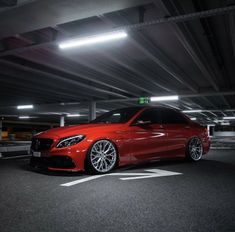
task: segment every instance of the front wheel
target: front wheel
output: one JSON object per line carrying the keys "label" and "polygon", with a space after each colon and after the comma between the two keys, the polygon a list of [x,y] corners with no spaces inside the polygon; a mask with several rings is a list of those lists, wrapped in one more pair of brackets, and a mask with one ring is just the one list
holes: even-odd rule
{"label": "front wheel", "polygon": [[117,151],[114,145],[111,141],[107,140],[103,139],[105,140],[100,140],[95,142],[92,146],[87,156],[87,168],[89,172],[95,173],[102,174],[106,173],[110,171],[114,168],[117,161]]}
{"label": "front wheel", "polygon": [[201,139],[197,137],[195,137],[191,139],[188,144],[187,155],[188,158],[193,161],[199,161],[202,157],[203,151],[203,147]]}

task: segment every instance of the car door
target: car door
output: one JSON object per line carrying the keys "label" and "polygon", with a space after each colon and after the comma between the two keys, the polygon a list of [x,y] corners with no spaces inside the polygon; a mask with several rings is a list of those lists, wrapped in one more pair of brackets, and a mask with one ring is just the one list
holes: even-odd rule
{"label": "car door", "polygon": [[166,140],[166,133],[161,121],[161,115],[158,109],[154,109],[150,108],[152,109],[147,109],[140,114],[134,121],[130,126],[131,130],[131,148],[132,160],[136,161],[139,160],[144,160],[155,159],[161,156],[165,150],[167,141]]}
{"label": "car door", "polygon": [[187,143],[187,141],[190,136],[190,127],[189,120],[181,113],[173,109],[163,108],[161,110],[162,117],[162,121],[165,131],[167,134],[167,139],[168,143],[167,146],[167,155],[170,156],[184,156],[185,154],[185,150]]}

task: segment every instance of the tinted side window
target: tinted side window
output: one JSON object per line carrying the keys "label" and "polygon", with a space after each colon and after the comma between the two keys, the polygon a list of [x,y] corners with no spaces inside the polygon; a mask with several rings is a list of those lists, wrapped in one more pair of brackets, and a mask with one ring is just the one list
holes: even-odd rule
{"label": "tinted side window", "polygon": [[187,119],[180,113],[174,110],[170,109],[161,109],[162,113],[162,116],[163,124],[185,124],[187,123]]}
{"label": "tinted side window", "polygon": [[140,121],[150,121],[150,122],[155,124],[159,124],[163,123],[161,121],[161,115],[159,110],[157,109],[148,109],[146,110],[139,115],[135,121],[135,122]]}
{"label": "tinted side window", "polygon": [[126,108],[114,110],[106,113],[96,118],[95,120],[91,121],[91,123],[124,123],[130,120],[140,109],[139,107],[133,107],[129,108]]}

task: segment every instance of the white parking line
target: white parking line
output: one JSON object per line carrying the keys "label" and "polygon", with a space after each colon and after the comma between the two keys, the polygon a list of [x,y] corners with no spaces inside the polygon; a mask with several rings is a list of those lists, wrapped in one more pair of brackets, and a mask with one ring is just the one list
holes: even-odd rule
{"label": "white parking line", "polygon": [[78,184],[92,180],[105,176],[106,175],[95,175],[93,176],[92,176],[85,178],[70,182],[63,184],[59,185],[61,186],[65,186],[68,187]]}
{"label": "white parking line", "polygon": [[154,169],[150,170],[144,170],[152,173],[147,174],[145,173],[140,173],[143,175],[137,175],[139,176],[133,175],[134,176],[136,177],[132,177],[120,178],[122,180],[133,180],[142,179],[158,177],[170,176],[177,175],[181,175],[182,173],[168,171],[157,169]]}
{"label": "white parking line", "polygon": [[161,177],[177,175],[181,175],[183,173],[169,171],[158,169],[153,169],[149,170],[144,170],[151,173],[112,173],[108,174],[91,176],[86,178],[81,179],[66,183],[59,185],[62,186],[69,187],[74,185],[97,179],[101,177],[110,176],[133,176],[131,177],[118,178],[121,180],[131,180],[144,179],[148,178]]}

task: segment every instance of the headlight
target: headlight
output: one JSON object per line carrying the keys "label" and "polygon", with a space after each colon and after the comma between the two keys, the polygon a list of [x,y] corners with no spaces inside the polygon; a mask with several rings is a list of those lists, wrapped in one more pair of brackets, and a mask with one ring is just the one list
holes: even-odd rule
{"label": "headlight", "polygon": [[63,138],[60,140],[56,147],[59,148],[61,148],[71,146],[77,144],[82,141],[85,137],[84,135],[78,135],[74,136]]}

